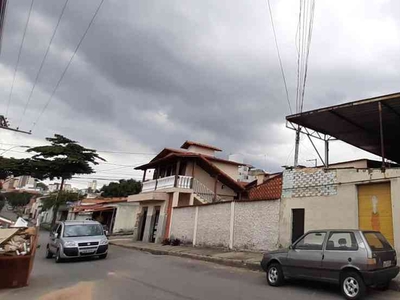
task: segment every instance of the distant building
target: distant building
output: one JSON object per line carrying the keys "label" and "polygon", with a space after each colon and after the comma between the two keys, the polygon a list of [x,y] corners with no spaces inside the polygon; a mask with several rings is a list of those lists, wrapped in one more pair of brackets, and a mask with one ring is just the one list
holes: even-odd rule
{"label": "distant building", "polygon": [[9,191],[17,189],[24,189],[35,190],[36,188],[36,179],[28,175],[22,175],[24,176],[14,177],[10,177],[5,180],[3,184],[3,190]]}
{"label": "distant building", "polygon": [[72,192],[72,188],[71,184],[64,184],[63,189],[64,191],[68,192]]}
{"label": "distant building", "polygon": [[53,184],[49,184],[48,187],[49,192],[54,192],[59,190],[60,188],[60,184],[58,183],[51,183]]}
{"label": "distant building", "polygon": [[96,191],[97,187],[97,180],[93,180],[93,181],[88,183],[88,189],[92,191],[92,192]]}
{"label": "distant building", "polygon": [[241,163],[243,164],[238,166],[238,176],[237,180],[240,182],[252,182],[257,179],[257,175],[261,174],[259,173],[264,173],[264,171],[260,169],[254,169],[249,166],[244,164],[244,159],[242,154],[232,154],[230,155],[229,156],[229,160],[235,162]]}
{"label": "distant building", "polygon": [[[49,192],[54,192],[60,190],[60,188],[61,184],[59,183],[53,183],[48,185]],[[64,184],[63,189],[63,191],[72,192],[73,190],[72,186],[70,185],[72,184]]]}

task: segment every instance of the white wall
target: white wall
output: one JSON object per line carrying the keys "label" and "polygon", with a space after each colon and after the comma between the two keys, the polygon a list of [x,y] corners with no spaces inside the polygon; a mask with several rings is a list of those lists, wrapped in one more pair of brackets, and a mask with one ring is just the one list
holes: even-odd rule
{"label": "white wall", "polygon": [[194,152],[194,153],[198,153],[206,155],[213,156],[215,155],[215,150],[210,149],[199,146],[193,145],[192,145],[188,147],[187,151]]}
{"label": "white wall", "polygon": [[207,205],[199,207],[196,240],[196,245],[203,246],[225,247],[229,247],[230,235],[230,221],[231,207],[230,203],[221,204]]}
{"label": "white wall", "polygon": [[226,163],[215,161],[211,161],[211,162],[225,173],[230,176],[233,180],[238,180],[239,178],[239,172],[238,165],[237,165]]}
{"label": "white wall", "polygon": [[384,173],[379,169],[341,169],[321,171],[323,169],[307,168],[294,171],[285,171],[283,178],[283,195],[281,204],[280,219],[280,243],[285,246],[289,245],[291,240],[291,231],[292,221],[291,210],[294,208],[305,208],[305,231],[314,229],[331,228],[358,228],[358,202],[357,185],[363,184],[383,182],[390,182],[393,220],[394,240],[394,246],[399,253],[400,249],[400,179],[400,168],[387,169]]}
{"label": "white wall", "polygon": [[114,225],[113,229],[113,233],[123,232],[126,231],[128,232],[133,231],[136,223],[136,219],[139,208],[139,204],[133,203],[131,204],[118,204],[114,206],[118,209],[116,211]]}
{"label": "white wall", "polygon": [[279,214],[280,200],[270,200],[264,201],[235,202],[234,213],[234,228],[233,247],[240,249],[252,249],[261,250],[274,249],[278,246],[279,224]]}
{"label": "white wall", "polygon": [[194,230],[195,220],[195,215],[196,209],[193,209],[193,207],[186,207],[178,209],[174,209],[173,216],[173,221],[172,223],[170,237],[178,238],[187,243],[192,243],[193,241]]}
{"label": "white wall", "polygon": [[[215,182],[215,178],[210,176],[208,173],[198,166],[196,164],[195,173],[195,178],[207,187],[210,191],[214,191]],[[231,200],[236,196],[236,192],[232,190],[232,189],[218,181],[217,186],[217,193],[221,198]]]}
{"label": "white wall", "polygon": [[191,242],[196,246],[226,247],[238,249],[259,250],[271,250],[276,249],[278,244],[279,224],[279,212],[280,200],[264,200],[262,201],[242,201],[230,202],[173,209],[172,232],[173,236],[180,239],[185,242]]}

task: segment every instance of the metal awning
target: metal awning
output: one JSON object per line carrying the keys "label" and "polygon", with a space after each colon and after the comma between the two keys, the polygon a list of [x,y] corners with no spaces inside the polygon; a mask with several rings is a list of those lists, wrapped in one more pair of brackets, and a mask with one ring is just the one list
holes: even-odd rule
{"label": "metal awning", "polygon": [[329,107],[314,110],[298,114],[287,116],[288,126],[294,129],[299,126],[305,128],[308,135],[311,129],[313,136],[326,140],[320,134],[332,137],[374,154],[391,160],[400,163],[400,93],[396,93],[357,101]]}

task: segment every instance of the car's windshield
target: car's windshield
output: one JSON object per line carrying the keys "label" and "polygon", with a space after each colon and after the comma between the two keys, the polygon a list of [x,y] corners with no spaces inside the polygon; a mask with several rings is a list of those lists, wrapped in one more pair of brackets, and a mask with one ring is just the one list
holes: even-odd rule
{"label": "car's windshield", "polygon": [[71,237],[88,236],[92,236],[103,235],[103,230],[101,226],[102,225],[94,224],[86,224],[84,225],[66,225],[65,228],[64,233],[64,237]]}
{"label": "car's windshield", "polygon": [[381,233],[375,232],[364,232],[364,235],[372,251],[378,251],[387,250],[391,250],[392,248],[388,241],[386,239]]}

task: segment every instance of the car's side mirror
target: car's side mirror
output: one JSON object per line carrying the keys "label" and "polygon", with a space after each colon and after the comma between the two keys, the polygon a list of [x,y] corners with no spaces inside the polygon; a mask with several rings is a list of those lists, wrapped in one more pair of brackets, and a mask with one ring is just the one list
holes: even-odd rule
{"label": "car's side mirror", "polygon": [[108,235],[108,231],[107,230],[103,230],[103,234],[107,236]]}
{"label": "car's side mirror", "polygon": [[294,248],[293,244],[292,246],[291,244],[289,247],[289,250],[293,250]]}
{"label": "car's side mirror", "polygon": [[53,236],[56,240],[58,238],[58,234],[59,233],[55,232],[54,231]]}

